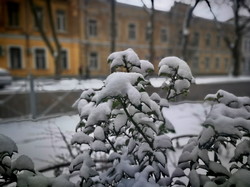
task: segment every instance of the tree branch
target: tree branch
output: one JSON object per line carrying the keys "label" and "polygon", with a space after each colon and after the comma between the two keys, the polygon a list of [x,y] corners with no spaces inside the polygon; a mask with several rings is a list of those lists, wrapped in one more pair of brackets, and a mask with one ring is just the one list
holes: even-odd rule
{"label": "tree branch", "polygon": [[132,117],[127,110],[126,105],[122,100],[121,98],[118,98],[118,100],[121,104],[125,112],[129,119],[133,124],[141,135],[142,135],[145,140],[149,145],[152,149],[154,149],[153,146],[153,144],[148,138],[138,125],[133,119]]}
{"label": "tree branch", "polygon": [[150,16],[151,12],[149,8],[148,8],[143,0],[141,0],[142,5],[143,3],[143,8],[147,14],[148,13]]}
{"label": "tree branch", "polygon": [[46,5],[48,12],[49,23],[51,28],[54,41],[56,45],[57,50],[57,54],[56,55],[54,54],[52,55],[56,57],[56,61],[55,64],[56,62],[55,72],[56,76],[59,76],[61,72],[61,46],[57,37],[56,30],[55,31],[54,21],[52,13],[51,0],[46,0]]}
{"label": "tree branch", "polygon": [[66,147],[72,159],[76,158],[75,157],[72,151],[71,146],[68,142],[65,136],[62,132],[60,128],[58,126],[58,129],[62,138],[66,145]]}
{"label": "tree branch", "polygon": [[29,4],[31,8],[31,10],[34,16],[36,24],[38,28],[38,30],[40,34],[43,39],[49,50],[51,55],[54,56],[54,50],[46,34],[45,33],[44,28],[43,30],[42,24],[38,17],[35,4],[34,4],[33,0],[28,0]]}
{"label": "tree branch", "polygon": [[60,163],[53,165],[38,169],[38,172],[45,172],[50,171],[58,168],[62,168],[67,167],[72,163],[68,162],[63,162],[65,163]]}

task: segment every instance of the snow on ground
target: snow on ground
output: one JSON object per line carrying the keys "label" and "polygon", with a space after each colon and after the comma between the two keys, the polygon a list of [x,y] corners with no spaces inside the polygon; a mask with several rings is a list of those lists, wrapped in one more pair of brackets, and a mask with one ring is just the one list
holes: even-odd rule
{"label": "snow on ground", "polygon": [[[67,137],[69,141],[74,133],[75,127],[79,119],[79,115],[73,115],[71,116],[63,116],[49,119],[45,120],[35,121],[31,121],[11,122],[3,124],[0,124],[0,133],[10,137],[17,143],[19,150],[19,154],[25,154],[31,157],[35,162],[36,169],[38,169],[49,164],[47,161],[56,155],[61,154],[67,153],[67,151],[60,149],[60,146],[65,145],[60,138],[58,139],[59,132],[58,127]],[[189,134],[197,134],[202,130],[200,125],[205,119],[205,115],[209,108],[205,104],[201,103],[184,103],[172,105],[168,108],[164,109],[164,115],[172,122],[176,129],[176,134],[171,134],[168,136],[173,137],[178,135]]]}
{"label": "snow on ground", "polygon": [[[34,83],[35,85],[35,90],[38,91],[47,91],[68,90],[82,90],[88,88],[101,88],[103,85],[103,80],[101,79],[89,79],[81,80],[74,78],[64,78],[60,80],[46,79],[36,79]],[[242,76],[235,78],[237,77],[227,76],[204,76],[202,77],[195,77],[195,80],[196,84],[201,84],[222,83],[235,82],[250,81],[250,76]],[[0,90],[0,94],[14,92],[25,92],[29,91],[29,81],[26,79],[22,79],[24,80],[19,80],[13,81],[11,85],[7,86],[3,89]],[[150,81],[152,85],[156,87],[160,87],[165,79],[166,78],[162,78],[156,77],[158,78],[150,78]]]}
{"label": "snow on ground", "polygon": [[[195,77],[195,83],[198,84],[215,84],[224,83],[239,82],[250,81],[250,76],[241,76],[237,77],[229,76],[202,76],[198,77]],[[165,79],[166,78],[151,78],[150,81],[152,85],[156,87],[160,87],[161,86]]]}
{"label": "snow on ground", "polygon": [[50,158],[54,155],[63,153],[66,150],[62,150],[57,146],[64,145],[61,140],[58,139],[59,131],[59,127],[65,135],[70,140],[71,136],[73,135],[75,126],[79,121],[78,115],[71,116],[65,116],[53,118],[37,121],[18,121],[0,124],[0,133],[5,135],[13,139],[17,143],[18,149],[19,154],[25,154],[31,157],[35,162],[36,169],[40,168],[49,164],[47,161],[52,159]]}
{"label": "snow on ground", "polygon": [[[103,81],[100,79],[92,79],[80,80],[73,78],[64,78],[60,80],[46,79],[38,79],[34,80],[35,90],[38,91],[47,91],[70,90],[83,90],[89,88],[101,88],[103,85]],[[14,92],[26,92],[30,90],[30,81],[27,79],[23,79],[21,80],[17,80],[12,82],[12,84],[5,87],[4,89],[0,90],[0,94]]]}

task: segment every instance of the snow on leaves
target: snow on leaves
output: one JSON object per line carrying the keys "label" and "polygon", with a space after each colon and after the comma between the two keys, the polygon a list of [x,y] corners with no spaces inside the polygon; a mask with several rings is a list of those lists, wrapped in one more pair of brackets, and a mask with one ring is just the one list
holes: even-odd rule
{"label": "snow on leaves", "polygon": [[145,60],[140,60],[138,56],[133,50],[134,49],[129,48],[129,49],[122,51],[112,53],[108,58],[108,63],[109,61],[111,70],[115,70],[120,67],[124,68],[126,71],[127,72],[134,72],[139,73],[146,77],[150,72],[154,71],[154,67],[149,61]]}
{"label": "snow on leaves", "polygon": [[169,78],[160,86],[168,91],[167,98],[167,99],[171,99],[181,94],[187,93],[189,90],[190,84],[195,82],[195,80],[192,75],[191,71],[187,63],[177,57],[173,56],[169,57],[166,57],[161,60],[159,64],[159,75],[162,76],[166,76]]}
{"label": "snow on leaves", "polygon": [[161,60],[159,64],[159,69],[160,67],[159,74],[160,75],[165,74],[170,77],[174,76],[178,76],[184,79],[186,79],[193,82],[194,80],[190,69],[186,62],[177,57],[173,56],[169,57],[166,57]]}
{"label": "snow on leaves", "polygon": [[0,155],[7,153],[10,157],[14,152],[17,152],[18,150],[18,149],[15,142],[13,140],[6,136],[2,134],[0,134]]}
{"label": "snow on leaves", "polygon": [[15,160],[13,162],[11,166],[12,170],[16,170],[20,171],[25,170],[34,171],[34,164],[32,160],[27,156],[26,155],[22,155],[20,156]]}
{"label": "snow on leaves", "polygon": [[142,75],[137,73],[129,73],[117,72],[108,76],[105,82],[104,86],[102,90],[96,93],[96,94],[93,98],[93,100],[99,103],[103,100],[108,98],[115,97],[123,97],[127,96],[133,105],[134,103],[137,107],[140,103],[141,96],[139,92],[134,86],[139,85],[137,84],[143,80],[144,80]]}
{"label": "snow on leaves", "polygon": [[[75,102],[73,106],[78,109],[81,120],[77,127],[77,132],[72,139],[72,143],[87,144],[89,151],[80,156],[73,161],[70,168],[72,172],[79,170],[85,186],[97,184],[116,186],[120,186],[129,184],[135,186],[158,186],[164,182],[171,183],[171,179],[162,177],[169,177],[169,172],[167,166],[167,150],[173,150],[171,139],[165,134],[170,131],[174,132],[174,127],[171,122],[162,115],[162,107],[169,107],[168,98],[162,98],[154,92],[150,97],[145,90],[150,84],[145,78],[154,68],[150,62],[144,60],[140,60],[136,53],[131,48],[123,51],[112,53],[108,58],[112,71],[117,71],[122,70],[127,72],[115,72],[108,76],[104,82],[104,86],[98,90],[84,90],[79,99]],[[173,72],[176,70],[177,74],[171,78],[176,82],[175,89],[177,94],[182,94],[183,90],[187,90],[193,80],[192,75],[186,63],[178,60],[170,63],[174,66]],[[108,170],[94,178],[89,174],[96,166],[85,164],[85,159],[91,159],[94,152],[101,152],[107,156],[112,164]],[[165,66],[168,64],[167,59],[160,63]]]}
{"label": "snow on leaves", "polygon": [[[232,94],[222,90],[220,90],[215,94],[209,94],[204,100],[211,101],[212,107],[204,123],[204,130],[201,132],[199,137],[188,142],[188,143],[184,148],[179,160],[181,166],[187,165],[187,167],[182,167],[183,171],[187,168],[191,170],[189,173],[189,179],[192,186],[196,184],[198,179],[196,174],[194,172],[198,174],[199,178],[206,179],[201,184],[205,186],[216,186],[220,184],[224,186],[247,186],[246,177],[247,175],[249,180],[250,161],[248,163],[250,152],[250,108],[249,110],[250,100],[248,97],[237,97]],[[225,162],[220,154],[223,147],[228,149],[228,146],[235,146],[234,154],[231,158],[231,160],[227,158]],[[206,175],[207,179],[198,171],[202,168]],[[237,173],[232,174],[228,172],[236,169]],[[237,175],[241,172],[241,176]]]}

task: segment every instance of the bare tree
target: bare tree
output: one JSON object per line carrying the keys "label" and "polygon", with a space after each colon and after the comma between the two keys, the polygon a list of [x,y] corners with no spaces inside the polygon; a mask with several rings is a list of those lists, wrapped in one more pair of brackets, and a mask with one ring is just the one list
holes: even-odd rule
{"label": "bare tree", "polygon": [[214,0],[206,0],[212,13],[217,24],[217,28],[223,37],[224,40],[229,50],[230,50],[233,61],[233,65],[232,72],[233,76],[239,76],[241,72],[241,67],[242,57],[241,50],[242,44],[242,40],[244,36],[248,31],[249,33],[250,25],[250,16],[244,16],[242,14],[243,10],[244,12],[250,14],[250,1],[248,0],[223,0],[219,2],[219,3],[223,4],[227,3],[227,4],[231,5],[233,12],[233,18],[227,22],[234,24],[232,25],[234,26],[233,33],[233,37],[230,35],[225,34],[225,31],[221,23],[217,21],[216,17],[212,10],[210,3],[210,2],[217,3],[218,5],[218,2]]}
{"label": "bare tree", "polygon": [[147,8],[147,7],[143,0],[141,0],[142,3],[145,10],[149,15],[148,33],[149,37],[149,52],[150,58],[149,56],[149,61],[153,63],[154,61],[155,56],[154,43],[154,35],[155,25],[154,27],[155,19],[155,15],[154,0],[151,0],[151,9]]}
{"label": "bare tree", "polygon": [[232,74],[235,76],[239,76],[241,67],[242,56],[241,52],[242,40],[247,31],[249,32],[250,17],[242,16],[241,15],[241,10],[246,10],[250,15],[250,2],[247,0],[230,0],[232,7],[234,15],[233,21],[234,29],[234,37],[232,38],[226,35],[224,35],[224,39],[232,55],[233,61],[233,70]]}
{"label": "bare tree", "polygon": [[50,26],[52,32],[52,36],[55,44],[55,47],[53,47],[53,45],[51,41],[49,40],[48,36],[44,30],[41,20],[42,19],[39,19],[37,12],[37,6],[35,5],[33,0],[28,0],[31,10],[33,15],[39,32],[43,40],[48,48],[51,55],[54,59],[55,69],[55,74],[56,78],[59,78],[61,73],[62,68],[61,65],[61,45],[59,41],[56,33],[53,15],[52,10],[52,6],[51,1],[53,0],[46,0],[46,9],[48,13],[49,26]]}

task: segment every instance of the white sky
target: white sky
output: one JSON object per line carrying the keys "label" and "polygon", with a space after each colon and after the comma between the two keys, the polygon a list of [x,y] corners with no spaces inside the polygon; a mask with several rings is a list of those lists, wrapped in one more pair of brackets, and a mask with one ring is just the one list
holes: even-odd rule
{"label": "white sky", "polygon": [[[214,4],[213,3],[212,8],[218,20],[223,21],[225,21],[229,19],[234,15],[230,6],[224,3],[225,4],[217,5],[219,4]],[[204,2],[202,2],[198,4],[194,11],[194,15],[197,16],[209,19],[213,19],[213,17],[206,3]],[[155,0],[155,8],[159,10],[168,11],[170,10],[174,3],[174,0]],[[142,4],[141,0],[117,0],[117,2],[135,5],[138,6],[142,6]],[[145,4],[149,7],[150,7],[150,0],[144,0]],[[190,2],[190,0],[185,0],[188,2]],[[179,1],[181,0],[177,0]]]}

